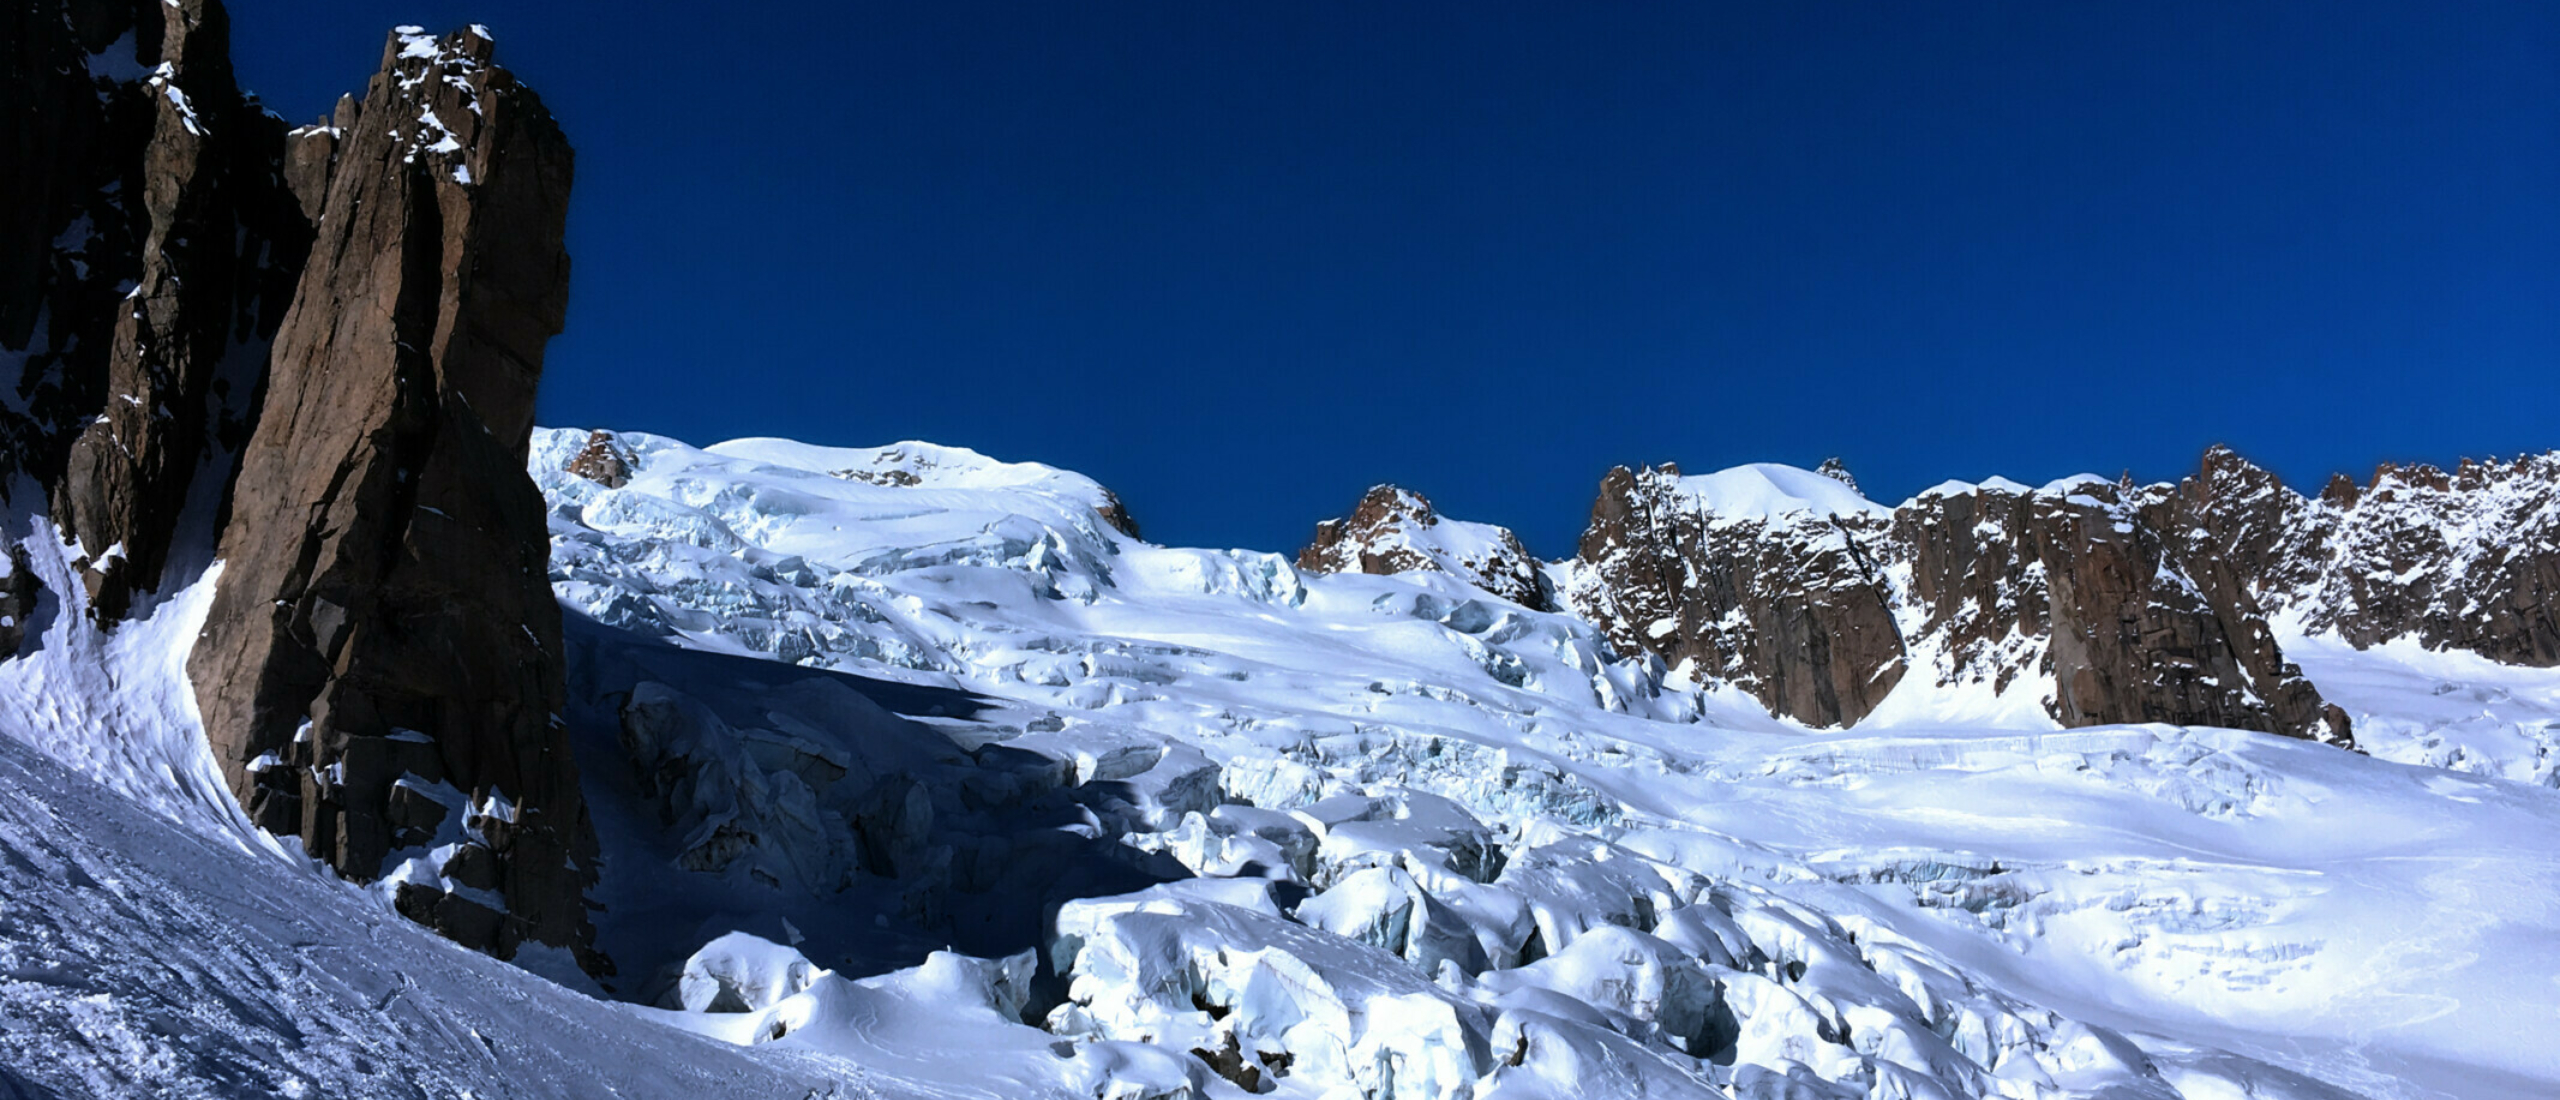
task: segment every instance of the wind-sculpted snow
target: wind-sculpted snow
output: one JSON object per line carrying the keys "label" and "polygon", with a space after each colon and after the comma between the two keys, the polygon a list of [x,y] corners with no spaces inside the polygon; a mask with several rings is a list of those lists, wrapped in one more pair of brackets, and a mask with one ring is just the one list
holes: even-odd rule
{"label": "wind-sculpted snow", "polygon": [[[2537,789],[2390,763],[2268,735],[2156,725],[2068,729],[1986,687],[1981,705],[1947,694],[1871,729],[1821,735],[1769,717],[1757,699],[1621,654],[1594,625],[1506,601],[1449,572],[1308,575],[1272,554],[1155,548],[1103,518],[1117,499],[1075,475],[914,444],[861,452],[740,443],[704,450],[627,432],[628,481],[616,489],[564,472],[589,433],[539,433],[532,468],[553,505],[555,589],[600,627],[571,633],[590,662],[570,718],[591,727],[581,760],[687,712],[681,751],[629,749],[630,813],[606,809],[609,908],[717,880],[717,906],[644,903],[695,937],[652,934],[607,914],[602,942],[644,978],[624,995],[667,996],[687,955],[725,931],[802,935],[810,964],[853,975],[912,963],[944,943],[993,959],[1036,948],[1040,971],[987,1061],[1087,1095],[1654,1096],[2532,1096],[2560,1081],[2532,1021],[2560,1006],[2550,982],[2560,809]],[[2305,660],[2395,759],[2423,759],[2428,726],[2467,741],[2471,769],[2541,780],[2527,752],[2560,685],[2522,669],[2496,683],[2340,648]],[[687,1027],[862,1066],[944,1049],[854,1007],[905,983],[1004,966],[949,957],[881,979],[818,979],[777,1042],[756,1042],[757,1013],[699,1014]],[[669,663],[685,652],[826,679],[891,710],[812,740],[825,706]],[[721,869],[673,870],[715,819],[731,823]],[[1773,518],[1805,494],[1735,490]],[[833,893],[774,868],[828,866]],[[2477,691],[2495,720],[2453,715]],[[1973,652],[1985,669],[2033,659]]]}

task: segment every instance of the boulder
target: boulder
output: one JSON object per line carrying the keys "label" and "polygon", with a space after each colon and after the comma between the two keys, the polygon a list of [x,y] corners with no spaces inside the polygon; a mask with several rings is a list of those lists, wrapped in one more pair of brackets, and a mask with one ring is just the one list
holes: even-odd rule
{"label": "boulder", "polygon": [[815,965],[795,949],[743,932],[732,932],[712,940],[686,960],[676,987],[667,995],[674,1003],[661,1006],[692,1012],[749,1012],[769,1008],[785,998],[804,991],[829,972]]}

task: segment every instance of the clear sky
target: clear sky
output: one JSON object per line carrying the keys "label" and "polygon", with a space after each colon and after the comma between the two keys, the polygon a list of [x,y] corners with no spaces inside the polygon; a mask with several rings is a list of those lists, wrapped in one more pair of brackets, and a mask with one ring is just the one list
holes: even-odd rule
{"label": "clear sky", "polygon": [[544,94],[578,148],[572,313],[544,380],[543,423],[647,429],[702,443],[751,434],[860,446],[918,437],[1081,470],[1116,488],[1158,542],[1289,550],[1379,480],[1420,489],[1450,514],[1515,526],[1541,555],[1568,554],[1609,465],[1674,460],[1689,470],[1839,457],[1888,503],[1948,477],[2042,480],[2084,470],[2173,479],[2218,440],[2313,488],[2331,471],[2560,446],[2560,3],[2281,2],[1721,3],[759,2],[233,1],[241,78],[288,118],[314,117],[371,73],[389,25],[489,23],[504,62]]}

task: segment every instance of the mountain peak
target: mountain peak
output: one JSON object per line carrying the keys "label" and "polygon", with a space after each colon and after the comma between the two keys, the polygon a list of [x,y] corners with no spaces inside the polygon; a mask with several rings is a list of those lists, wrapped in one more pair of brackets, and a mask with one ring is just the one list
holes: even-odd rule
{"label": "mountain peak", "polygon": [[1512,531],[1497,526],[1444,519],[1422,494],[1393,485],[1380,484],[1368,489],[1346,517],[1319,522],[1312,540],[1297,555],[1298,568],[1312,573],[1346,572],[1388,575],[1417,571],[1438,572],[1454,576],[1497,596],[1537,610],[1549,607],[1537,563]]}

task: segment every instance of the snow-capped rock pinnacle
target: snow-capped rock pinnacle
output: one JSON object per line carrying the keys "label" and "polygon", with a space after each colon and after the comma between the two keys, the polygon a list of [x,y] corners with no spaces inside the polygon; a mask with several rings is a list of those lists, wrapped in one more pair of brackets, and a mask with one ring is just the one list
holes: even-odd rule
{"label": "snow-capped rock pinnacle", "polygon": [[[540,99],[490,62],[490,39],[471,29],[432,39],[406,27],[392,34],[353,126],[337,139],[314,256],[274,346],[265,404],[241,468],[220,551],[228,564],[191,666],[209,740],[234,789],[263,828],[296,836],[343,875],[398,877],[401,909],[468,944],[509,956],[525,940],[584,949],[590,932],[580,892],[593,873],[593,838],[565,734],[559,611],[546,585],[544,506],[523,471],[544,344],[564,323],[569,265],[562,241],[572,169],[572,150]],[[458,849],[427,843],[459,825]]]}
{"label": "snow-capped rock pinnacle", "polygon": [[[0,231],[25,245],[0,257],[0,344],[18,400],[0,404],[0,485],[42,485],[52,529],[71,542],[71,592],[41,593],[19,554],[0,593],[0,642],[14,642],[45,606],[80,607],[105,631],[147,611],[166,570],[225,562],[205,629],[189,661],[207,742],[251,818],[357,880],[396,879],[400,907],[460,940],[504,955],[526,940],[585,950],[593,841],[563,730],[559,611],[545,584],[545,519],[524,463],[544,342],[562,327],[569,265],[561,243],[571,172],[571,150],[538,98],[493,64],[488,33],[393,31],[365,96],[344,99],[329,122],[290,131],[236,87],[228,58],[229,21],[218,0],[142,5],[46,0],[0,11],[0,35],[34,64],[6,69],[0,90],[0,141],[23,159],[0,184]],[[9,500],[15,519],[40,502]]]}
{"label": "snow-capped rock pinnacle", "polygon": [[1852,725],[1878,706],[1904,674],[1903,650],[1870,547],[1886,533],[1881,509],[1830,477],[1789,467],[1751,466],[1693,478],[1668,465],[1638,470],[1616,467],[1603,478],[1565,595],[1567,606],[1604,628],[1622,652],[1655,654],[1692,682],[1727,681],[1753,695],[1773,712],[1819,726]]}
{"label": "snow-capped rock pinnacle", "polygon": [[1418,493],[1391,485],[1378,485],[1367,491],[1346,518],[1320,521],[1311,542],[1298,553],[1298,568],[1312,572],[1352,572],[1384,575],[1415,571],[1435,571],[1453,575],[1492,594],[1533,609],[1546,610],[1550,602],[1542,584],[1538,563],[1507,528],[1445,519]]}
{"label": "snow-capped rock pinnacle", "polygon": [[596,429],[591,432],[585,444],[570,460],[564,470],[609,488],[619,488],[628,483],[632,472],[630,458],[610,431]]}

